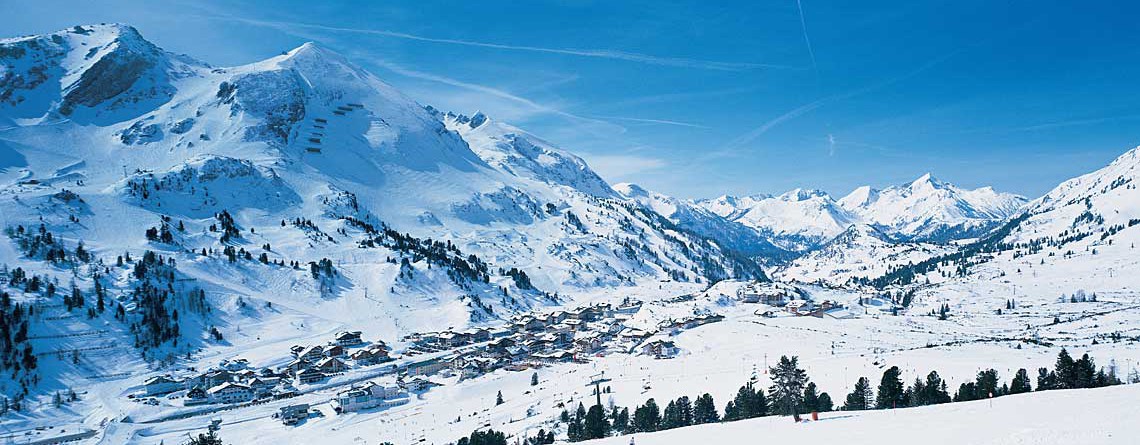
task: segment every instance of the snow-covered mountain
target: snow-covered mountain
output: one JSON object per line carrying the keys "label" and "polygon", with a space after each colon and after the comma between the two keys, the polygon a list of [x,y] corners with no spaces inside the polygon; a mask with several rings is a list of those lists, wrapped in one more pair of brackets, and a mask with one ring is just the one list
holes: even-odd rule
{"label": "snow-covered mountain", "polygon": [[819,247],[855,224],[867,224],[900,241],[945,242],[978,236],[999,225],[1015,213],[1026,200],[1016,195],[996,192],[988,187],[971,190],[960,189],[952,184],[938,180],[927,174],[909,183],[879,190],[866,186],[860,187],[837,201],[824,191],[796,189],[778,196],[760,195],[739,197],[727,196],[698,201],[699,205],[727,219],[752,227],[769,236],[770,241],[788,250],[805,251]]}
{"label": "snow-covered mountain", "polygon": [[790,253],[774,245],[756,229],[727,219],[690,201],[680,199],[645,189],[635,184],[621,183],[612,187],[625,198],[639,202],[667,218],[679,227],[715,241],[726,248],[748,256],[766,260],[779,260],[787,257]]}
{"label": "snow-covered mountain", "polygon": [[1100,170],[1065,181],[1045,195],[1025,205],[1020,212],[987,235],[952,252],[907,266],[902,265],[870,282],[878,286],[931,282],[936,283],[977,285],[981,282],[1012,283],[1023,288],[1063,289],[1069,293],[1083,288],[1093,291],[1140,285],[1135,279],[1140,268],[1140,260],[1136,259],[1135,246],[1140,237],[1140,195],[1136,187],[1140,165],[1140,149],[1132,149]]}
{"label": "snow-covered mountain", "polygon": [[1026,202],[1025,198],[1012,194],[996,192],[990,187],[967,190],[959,188],[950,183],[938,180],[928,173],[907,184],[893,186],[880,190],[866,186],[858,188],[838,201],[839,205],[865,222],[901,238],[920,241],[944,242],[957,239],[976,237],[997,226],[1013,215]]}
{"label": "snow-covered mountain", "polygon": [[831,285],[844,285],[854,278],[866,278],[879,276],[896,266],[919,262],[954,250],[953,246],[895,240],[877,228],[863,223],[858,223],[850,226],[842,233],[818,248],[806,253],[778,269],[773,276],[782,280],[806,282],[822,282]]}
{"label": "snow-covered mountain", "polygon": [[[72,247],[81,241],[104,262],[123,252],[161,251],[178,261],[178,269],[216,293],[255,299],[273,298],[274,307],[324,311],[339,324],[386,314],[380,329],[394,333],[493,318],[603,288],[669,280],[704,281],[733,276],[762,277],[756,264],[672,223],[642,203],[621,197],[580,159],[518,129],[478,114],[473,118],[445,114],[419,104],[339,55],[311,43],[270,59],[238,67],[216,67],[159,49],[126,25],[79,26],[53,34],[0,40],[0,226],[43,227]],[[322,282],[301,268],[273,266],[317,264],[324,258],[335,268],[335,280]],[[147,228],[179,227],[174,237],[157,242],[144,237]],[[30,267],[32,259],[17,250],[5,250],[0,262]],[[217,261],[230,247],[251,253],[249,262]],[[344,311],[348,300],[368,307]],[[79,276],[79,286],[91,286],[90,277]]]}
{"label": "snow-covered mountain", "polygon": [[698,201],[697,204],[724,218],[750,227],[765,235],[774,244],[789,251],[805,251],[817,247],[841,233],[848,227],[858,221],[856,217],[838,205],[827,193],[818,190],[796,189],[778,196],[758,195],[741,197],[727,196]]}

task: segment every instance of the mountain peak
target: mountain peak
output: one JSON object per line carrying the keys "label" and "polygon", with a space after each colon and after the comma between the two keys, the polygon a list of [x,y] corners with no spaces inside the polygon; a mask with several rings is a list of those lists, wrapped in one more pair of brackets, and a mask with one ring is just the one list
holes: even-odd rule
{"label": "mountain peak", "polygon": [[827,193],[821,190],[813,189],[796,188],[785,193],[779,196],[779,199],[787,201],[803,201],[818,197],[828,197]]}
{"label": "mountain peak", "polygon": [[632,183],[617,183],[612,186],[613,189],[622,195],[629,198],[648,196],[649,192],[639,185]]}
{"label": "mountain peak", "polygon": [[947,184],[932,175],[931,173],[927,172],[909,184],[909,188],[913,189],[928,188],[940,188]]}
{"label": "mountain peak", "polygon": [[279,62],[291,62],[295,64],[320,63],[336,64],[356,68],[347,59],[338,53],[312,41],[308,41],[280,56]]}

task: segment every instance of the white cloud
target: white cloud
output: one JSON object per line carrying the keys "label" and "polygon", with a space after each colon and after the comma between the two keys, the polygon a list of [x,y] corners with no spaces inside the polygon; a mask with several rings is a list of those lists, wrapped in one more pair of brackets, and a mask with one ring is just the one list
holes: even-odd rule
{"label": "white cloud", "polygon": [[663,159],[629,154],[590,154],[582,153],[580,154],[597,173],[611,183],[627,180],[631,176],[655,171],[665,167],[669,164]]}

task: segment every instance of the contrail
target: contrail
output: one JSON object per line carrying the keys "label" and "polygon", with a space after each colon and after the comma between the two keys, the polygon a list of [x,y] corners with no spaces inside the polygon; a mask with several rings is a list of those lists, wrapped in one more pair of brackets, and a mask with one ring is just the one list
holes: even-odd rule
{"label": "contrail", "polygon": [[672,57],[666,57],[609,49],[589,49],[555,48],[494,43],[468,40],[429,37],[389,30],[342,27],[295,22],[257,20],[239,17],[214,15],[213,18],[229,20],[254,25],[279,29],[291,27],[314,29],[328,31],[375,35],[416,41],[496,49],[569,55],[584,57],[601,58],[664,66],[730,71],[740,71],[756,69],[797,69],[786,65],[741,62],[725,62]]}
{"label": "contrail", "polygon": [[660,119],[639,118],[612,116],[598,116],[598,118],[605,119],[621,120],[625,121],[658,124],[669,125],[705,129],[711,128],[710,127],[703,125],[677,121]]}
{"label": "contrail", "polygon": [[806,22],[801,2],[801,0],[796,0],[796,4],[798,9],[802,32],[810,57],[813,70],[816,71],[818,77],[818,69],[816,59],[806,26]]}
{"label": "contrail", "polygon": [[962,50],[956,50],[932,60],[911,71],[895,77],[851,91],[818,99],[797,107],[774,118],[764,123],[758,127],[730,141],[725,145],[726,149],[738,147],[759,137],[775,127],[827,104],[860,96],[884,88],[913,77],[941,63],[959,53]]}
{"label": "contrail", "polygon": [[373,63],[383,68],[403,76],[431,81],[469,90],[480,92],[521,104],[538,111],[557,115],[572,120],[604,125],[617,128],[620,132],[624,132],[625,128],[610,122],[580,116],[545,105],[538,103],[526,98],[518,96],[502,90],[491,87],[458,80],[447,77],[406,68],[397,64],[378,59],[372,59]]}

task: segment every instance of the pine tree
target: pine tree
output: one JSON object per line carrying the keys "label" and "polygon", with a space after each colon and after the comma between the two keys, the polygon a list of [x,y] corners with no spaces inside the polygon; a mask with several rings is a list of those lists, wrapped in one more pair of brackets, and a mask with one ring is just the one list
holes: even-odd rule
{"label": "pine tree", "polygon": [[1004,395],[998,386],[999,377],[997,371],[993,369],[987,369],[978,373],[976,378],[975,387],[976,392],[974,399],[979,400]]}
{"label": "pine tree", "polygon": [[635,431],[640,432],[650,432],[657,431],[661,422],[661,417],[659,409],[654,399],[650,398],[644,405],[637,408],[634,413],[633,418],[633,426]]}
{"label": "pine tree", "polygon": [[1058,383],[1056,373],[1046,368],[1038,368],[1037,385],[1037,391],[1043,391],[1057,389]]}
{"label": "pine tree", "polygon": [[814,382],[809,382],[805,387],[803,393],[803,408],[805,412],[816,412],[823,411],[819,408],[820,404],[818,390]]}
{"label": "pine tree", "polygon": [[683,426],[680,420],[680,416],[675,401],[670,401],[663,410],[660,428],[662,430],[666,430],[676,428]]}
{"label": "pine tree", "polygon": [[827,392],[821,392],[817,404],[817,411],[822,412],[829,412],[833,410],[834,406],[833,402],[831,398]]}
{"label": "pine tree", "polygon": [[878,388],[878,394],[875,405],[877,409],[887,409],[905,407],[907,402],[904,398],[904,387],[900,376],[901,372],[897,366],[893,366],[884,372],[881,382]]}
{"label": "pine tree", "polygon": [[924,387],[926,394],[924,398],[925,403],[929,405],[947,403],[951,402],[951,397],[948,392],[946,384],[936,371],[932,371],[927,375]]}
{"label": "pine tree", "polygon": [[796,415],[802,413],[803,403],[803,392],[808,379],[805,371],[798,368],[798,357],[792,357],[782,356],[777,365],[769,370],[773,383],[770,388],[773,406],[777,413],[785,415]]}
{"label": "pine tree", "polygon": [[1016,373],[1009,387],[1009,394],[1015,394],[1026,393],[1031,391],[1030,380],[1026,369],[1020,368]]}
{"label": "pine tree", "polygon": [[699,424],[714,423],[720,420],[716,409],[714,400],[710,394],[706,393],[697,398],[694,405],[693,424]]}
{"label": "pine tree", "polygon": [[224,445],[221,439],[216,434],[213,430],[209,430],[206,434],[200,434],[196,437],[192,437],[187,445]]}
{"label": "pine tree", "polygon": [[605,415],[604,408],[599,404],[595,404],[590,408],[585,417],[583,428],[583,432],[582,439],[585,440],[603,438],[609,434],[610,429],[610,425],[607,420]]}
{"label": "pine tree", "polygon": [[865,410],[870,406],[872,396],[872,392],[869,380],[865,377],[860,377],[857,381],[852,392],[847,395],[843,408],[848,411]]}
{"label": "pine tree", "polygon": [[623,408],[620,410],[615,409],[613,418],[612,429],[621,433],[627,433],[630,429],[630,416],[628,408]]}
{"label": "pine tree", "polygon": [[692,402],[690,400],[687,396],[681,396],[676,401],[676,408],[679,422],[679,426],[689,426],[694,424],[694,414]]}
{"label": "pine tree", "polygon": [[530,381],[531,386],[537,386],[538,384],[538,377],[537,372],[534,372],[531,377],[531,383]]}
{"label": "pine tree", "polygon": [[1076,364],[1066,349],[1063,347],[1058,356],[1055,366],[1055,373],[1057,378],[1056,385],[1056,389],[1067,389],[1076,388],[1078,378],[1077,373]]}
{"label": "pine tree", "polygon": [[909,406],[921,406],[929,404],[927,399],[928,393],[924,382],[921,378],[917,377],[916,378],[912,385],[906,389],[906,396]]}
{"label": "pine tree", "polygon": [[496,398],[496,405],[502,405],[504,402],[501,391],[498,391]]}

